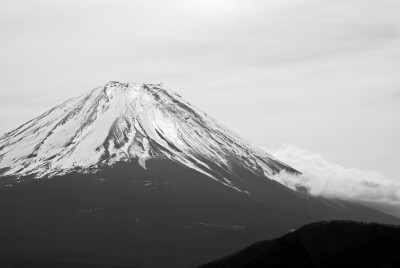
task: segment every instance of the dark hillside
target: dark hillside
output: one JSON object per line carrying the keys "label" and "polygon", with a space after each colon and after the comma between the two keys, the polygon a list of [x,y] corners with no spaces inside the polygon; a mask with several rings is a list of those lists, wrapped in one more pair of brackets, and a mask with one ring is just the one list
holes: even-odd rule
{"label": "dark hillside", "polygon": [[306,225],[296,231],[273,240],[258,242],[228,257],[201,266],[201,268],[245,268],[256,267],[298,267],[319,268],[340,267],[344,268],[349,267],[383,267],[387,268],[392,267],[400,267],[400,227],[386,225],[361,223],[345,221],[333,221],[329,222],[322,222]]}

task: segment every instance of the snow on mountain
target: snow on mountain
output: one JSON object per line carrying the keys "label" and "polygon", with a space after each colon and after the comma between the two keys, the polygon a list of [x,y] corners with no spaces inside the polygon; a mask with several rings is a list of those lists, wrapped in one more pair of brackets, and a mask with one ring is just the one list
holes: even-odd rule
{"label": "snow on mountain", "polygon": [[145,169],[148,159],[170,159],[182,165],[200,172],[230,187],[235,188],[231,181],[215,174],[208,163],[213,163],[226,172],[233,173],[232,163],[238,163],[251,172],[268,177],[283,169],[289,172],[298,172],[260,149],[254,147],[244,140],[222,126],[206,114],[185,101],[177,94],[163,88],[161,84],[144,84],[140,86],[129,83],[110,82],[104,86],[96,88],[81,96],[67,101],[1,137],[0,142],[0,176],[13,175],[20,176],[33,175],[37,178],[50,177],[66,174],[72,171],[86,173],[95,172],[105,165],[110,166],[120,161],[137,161]]}

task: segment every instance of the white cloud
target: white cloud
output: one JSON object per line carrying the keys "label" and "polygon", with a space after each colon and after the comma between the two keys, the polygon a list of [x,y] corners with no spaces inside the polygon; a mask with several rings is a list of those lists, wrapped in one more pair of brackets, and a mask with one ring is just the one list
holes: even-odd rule
{"label": "white cloud", "polygon": [[295,189],[301,186],[307,188],[310,194],[323,197],[360,202],[362,202],[390,213],[400,216],[400,183],[387,178],[375,171],[367,171],[354,168],[346,168],[336,164],[330,163],[321,156],[312,152],[294,146],[289,144],[286,144],[271,154],[302,172],[302,175],[296,176],[283,172],[271,178],[293,189]]}

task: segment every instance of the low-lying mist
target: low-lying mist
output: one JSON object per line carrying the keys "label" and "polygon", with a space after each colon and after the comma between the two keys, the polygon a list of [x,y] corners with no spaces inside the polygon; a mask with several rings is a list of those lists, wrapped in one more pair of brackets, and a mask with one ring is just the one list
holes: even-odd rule
{"label": "low-lying mist", "polygon": [[361,202],[394,215],[400,218],[400,183],[387,178],[375,171],[362,170],[355,168],[348,168],[335,164],[331,163],[318,154],[302,149],[290,144],[285,144],[276,151],[270,151],[275,156],[303,173],[297,176],[282,172],[271,178],[287,186],[292,189],[306,191],[310,194],[316,196],[320,196],[332,199],[338,199],[350,201]]}

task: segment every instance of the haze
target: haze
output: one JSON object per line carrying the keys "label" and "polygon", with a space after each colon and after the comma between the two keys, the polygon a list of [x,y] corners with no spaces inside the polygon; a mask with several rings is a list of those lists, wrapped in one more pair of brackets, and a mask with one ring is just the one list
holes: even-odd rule
{"label": "haze", "polygon": [[186,99],[253,143],[273,151],[288,143],[317,153],[332,162],[345,167],[376,171],[388,178],[400,181],[400,171],[398,167],[400,154],[400,2],[395,0],[348,0],[324,1],[320,0],[240,1],[153,1],[10,1],[0,0],[0,133],[6,132],[29,120],[57,104],[110,81],[160,83],[179,93]]}

